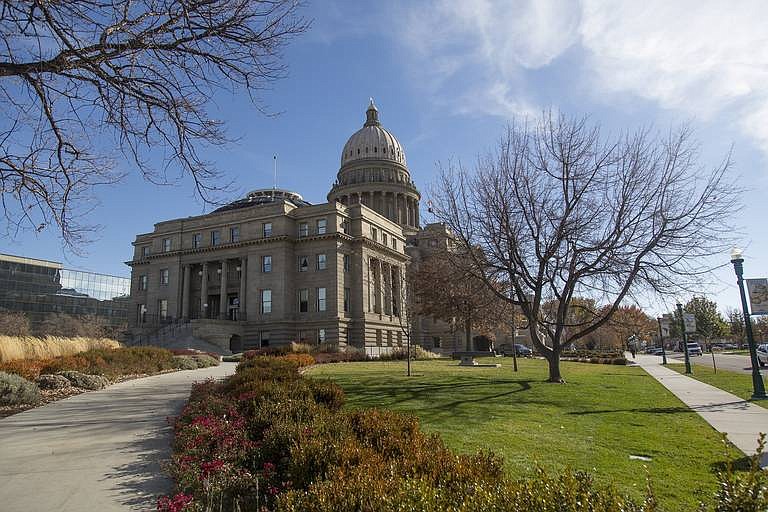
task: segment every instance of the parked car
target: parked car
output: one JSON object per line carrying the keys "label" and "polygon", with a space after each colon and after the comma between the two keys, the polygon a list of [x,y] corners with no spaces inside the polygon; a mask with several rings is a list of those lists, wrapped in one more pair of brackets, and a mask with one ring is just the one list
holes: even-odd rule
{"label": "parked car", "polygon": [[660,355],[663,353],[663,349],[660,347],[653,347],[646,350],[645,353],[651,355]]}
{"label": "parked car", "polygon": [[768,344],[761,344],[757,346],[756,355],[757,353],[758,362],[760,366],[764,366],[768,365]]}
{"label": "parked car", "polygon": [[516,347],[517,356],[522,357],[532,357],[533,351],[528,347],[522,344],[514,344],[514,348],[512,344],[503,344],[498,348],[502,355],[507,356],[512,356]]}
{"label": "parked car", "polygon": [[701,346],[697,343],[687,343],[687,347],[689,356],[701,356],[703,353]]}

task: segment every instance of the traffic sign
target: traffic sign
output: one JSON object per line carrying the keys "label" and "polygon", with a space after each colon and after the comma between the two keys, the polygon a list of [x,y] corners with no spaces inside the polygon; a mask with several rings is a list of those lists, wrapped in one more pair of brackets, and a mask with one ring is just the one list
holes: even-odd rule
{"label": "traffic sign", "polygon": [[683,313],[683,321],[685,328],[686,334],[696,333],[696,321],[694,313]]}

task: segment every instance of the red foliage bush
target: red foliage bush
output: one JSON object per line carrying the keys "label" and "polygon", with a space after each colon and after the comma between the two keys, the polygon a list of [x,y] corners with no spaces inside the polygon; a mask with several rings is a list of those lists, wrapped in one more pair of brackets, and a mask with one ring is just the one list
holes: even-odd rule
{"label": "red foliage bush", "polygon": [[28,380],[33,381],[39,377],[41,370],[51,363],[51,359],[19,359],[21,360],[16,360],[0,363],[0,371],[16,374]]}

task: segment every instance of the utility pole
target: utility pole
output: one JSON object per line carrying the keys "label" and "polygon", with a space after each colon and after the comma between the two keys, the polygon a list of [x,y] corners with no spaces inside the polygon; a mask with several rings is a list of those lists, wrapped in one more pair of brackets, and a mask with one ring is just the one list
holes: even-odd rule
{"label": "utility pole", "polygon": [[678,302],[676,305],[679,317],[679,321],[681,330],[682,339],[684,347],[685,369],[685,374],[692,374],[692,372],[688,348],[686,330],[685,323],[683,315],[682,304]]}

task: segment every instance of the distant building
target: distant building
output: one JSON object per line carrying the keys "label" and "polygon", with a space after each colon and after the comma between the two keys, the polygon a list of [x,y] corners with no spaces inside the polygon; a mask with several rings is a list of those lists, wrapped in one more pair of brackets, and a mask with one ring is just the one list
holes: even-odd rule
{"label": "distant building", "polygon": [[109,325],[119,327],[127,324],[130,286],[130,279],[127,278],[69,269],[65,269],[61,263],[12,255],[0,254],[0,310],[22,312],[26,314],[34,331],[50,314],[60,313],[76,316],[94,315],[101,318]]}
{"label": "distant building", "polygon": [[[380,124],[378,110],[371,100],[363,127],[353,134],[343,147],[338,174],[324,204],[311,205],[295,192],[267,189],[255,190],[243,198],[205,215],[177,219],[156,223],[152,232],[136,236],[131,261],[131,310],[129,322],[135,337],[150,336],[167,325],[185,325],[188,333],[232,351],[298,341],[340,343],[362,348],[374,355],[404,344],[403,288],[406,265],[446,239],[438,224],[420,229],[419,192],[411,178],[403,148],[394,135]],[[437,350],[454,351],[463,338],[450,330],[448,323],[419,318],[412,341]]]}

